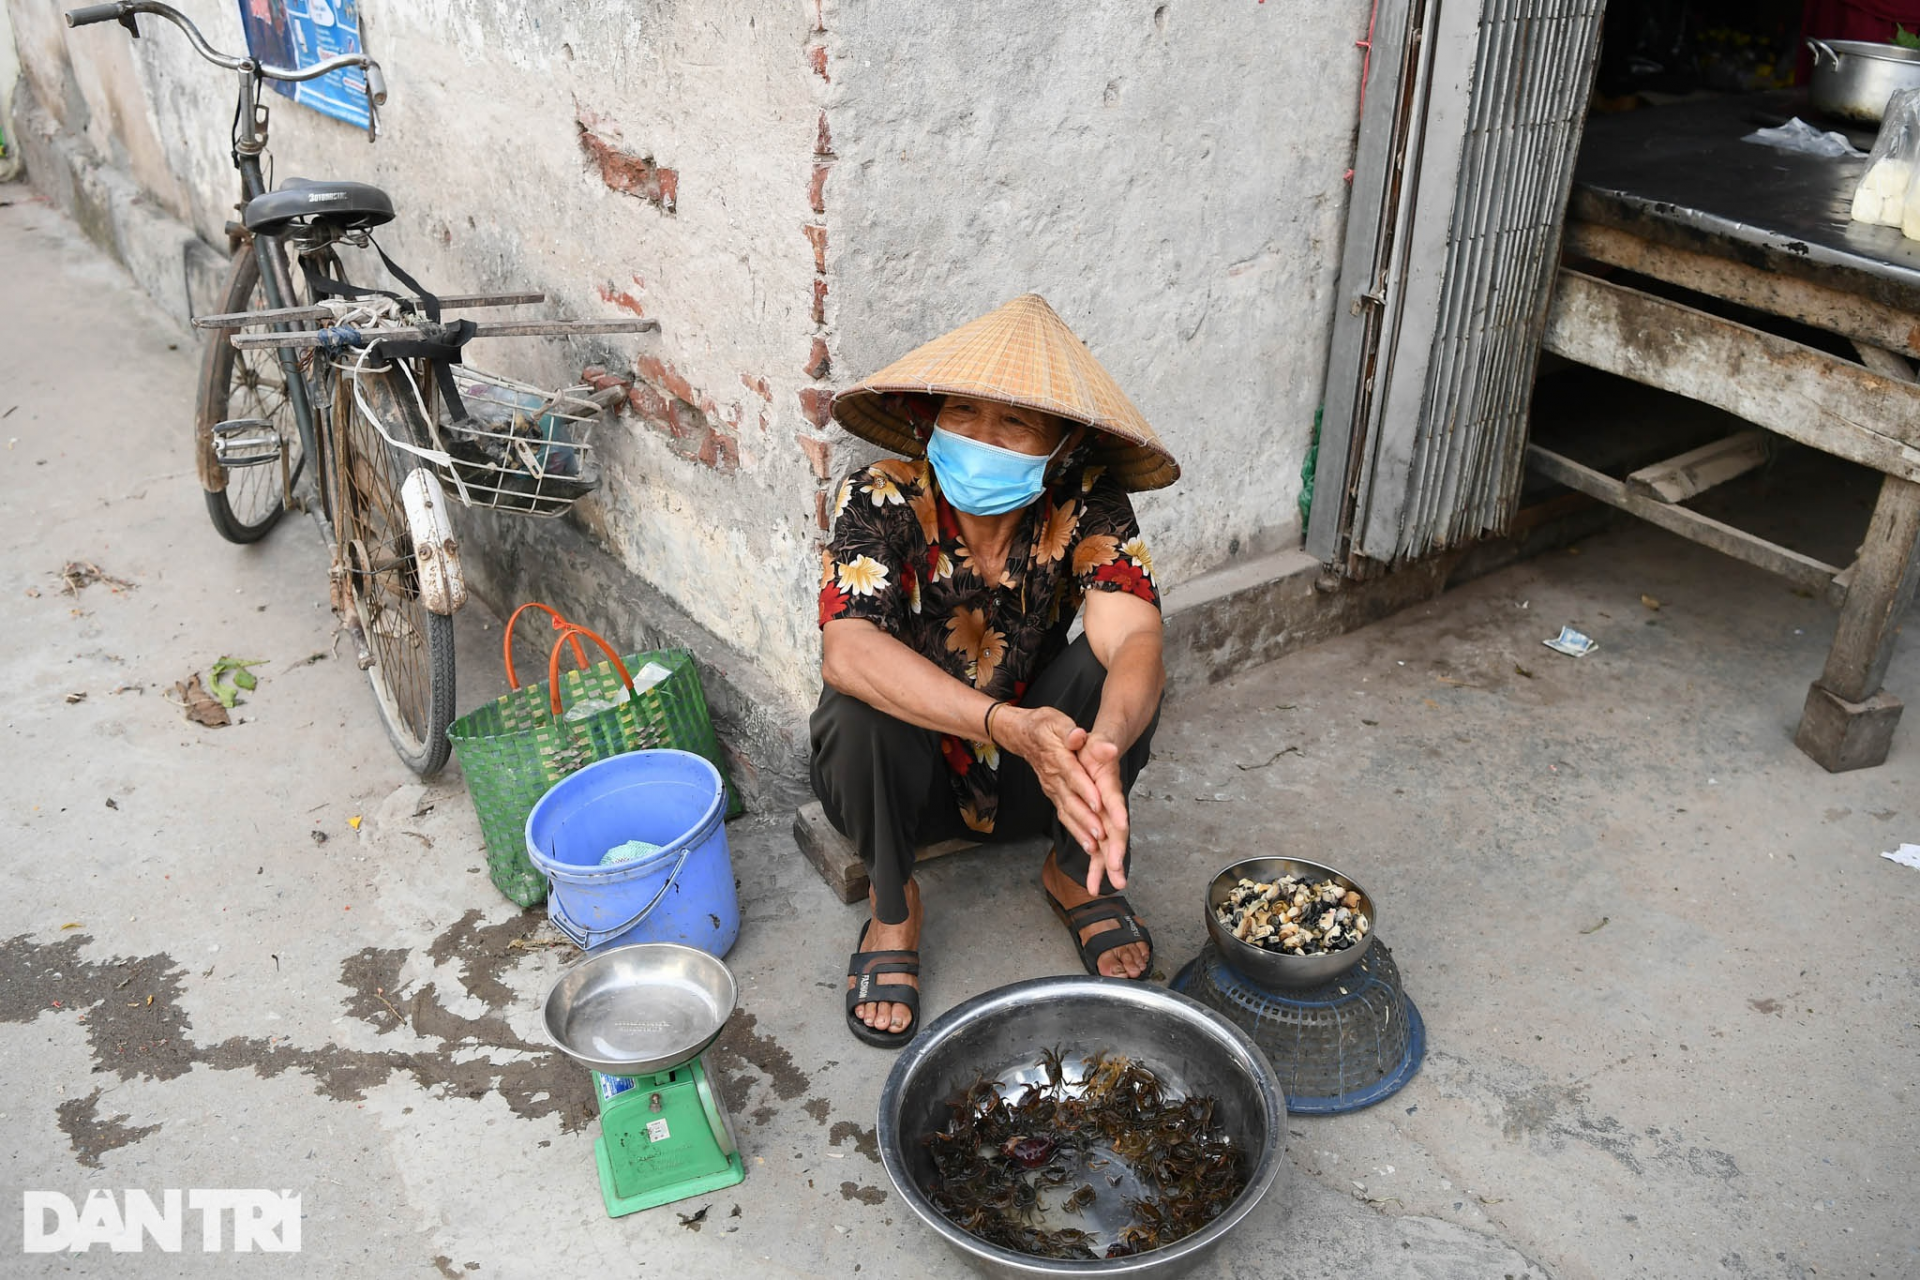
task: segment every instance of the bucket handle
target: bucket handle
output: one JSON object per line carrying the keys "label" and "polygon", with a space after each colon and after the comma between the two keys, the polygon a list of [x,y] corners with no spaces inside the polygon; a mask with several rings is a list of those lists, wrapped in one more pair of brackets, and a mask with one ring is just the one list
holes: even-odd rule
{"label": "bucket handle", "polygon": [[[529,602],[518,607],[509,618],[503,634],[503,660],[510,689],[517,691],[521,687],[513,662],[513,639],[518,618],[528,609],[538,609],[550,615],[554,630],[563,631],[574,625],[563,618],[558,611],[543,603]],[[577,637],[571,637],[576,663],[583,669],[588,665],[584,651]]]}
{"label": "bucket handle", "polygon": [[1826,41],[1812,38],[1806,38],[1805,45],[1813,54],[1813,63],[1817,66],[1823,56],[1831,62],[1836,71],[1841,67],[1841,56]]}
{"label": "bucket handle", "polygon": [[583,950],[590,949],[592,936],[598,931],[603,938],[616,937],[644,921],[675,885],[694,848],[690,843],[681,852],[667,880],[648,903],[622,923],[597,931],[587,927],[578,925],[566,916],[557,893],[557,888],[549,878],[549,918],[556,927]]}
{"label": "bucket handle", "polygon": [[[562,629],[561,637],[556,640],[551,654],[548,675],[552,714],[557,718],[562,714],[562,704],[558,681],[560,652],[564,644],[570,641],[578,654],[580,648],[579,637],[583,636],[597,644],[607,655],[626,688],[629,699],[635,696],[634,682],[622,659],[603,637],[591,630],[577,624],[567,623]],[[581,667],[587,665],[582,658]]]}

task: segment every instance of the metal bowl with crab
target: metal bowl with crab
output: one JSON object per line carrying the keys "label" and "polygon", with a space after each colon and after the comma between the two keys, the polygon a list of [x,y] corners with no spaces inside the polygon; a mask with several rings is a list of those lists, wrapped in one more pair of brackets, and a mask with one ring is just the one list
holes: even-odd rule
{"label": "metal bowl with crab", "polygon": [[[1120,1276],[1157,1278],[1182,1274],[1213,1252],[1266,1198],[1282,1175],[1285,1102],[1266,1061],[1246,1033],[1191,999],[1158,987],[1116,979],[1073,976],[1033,979],[986,992],[950,1010],[927,1026],[902,1052],[882,1091],[877,1127],[879,1153],[897,1193],[922,1222],[982,1273],[998,1277]],[[1009,1096],[1063,1074],[1068,1091],[1090,1076],[1094,1063],[1125,1059],[1151,1071],[1172,1096],[1213,1099],[1215,1121],[1239,1153],[1245,1185],[1219,1215],[1188,1236],[1129,1256],[1080,1260],[1039,1257],[990,1244],[943,1215],[929,1194],[937,1179],[928,1141],[954,1118],[953,1103],[984,1079]],[[1092,1179],[1097,1195],[1070,1208],[1067,1223],[1098,1237],[1115,1237],[1132,1217],[1141,1187],[1116,1161],[1111,1178]]]}

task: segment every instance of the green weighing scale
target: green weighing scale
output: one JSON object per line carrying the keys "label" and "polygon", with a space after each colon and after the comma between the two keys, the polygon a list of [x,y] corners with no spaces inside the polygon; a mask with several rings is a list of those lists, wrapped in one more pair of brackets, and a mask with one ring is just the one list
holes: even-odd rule
{"label": "green weighing scale", "polygon": [[720,1033],[737,1004],[737,985],[725,963],[705,951],[677,944],[649,943],[615,947],[591,954],[561,975],[545,998],[547,1033],[561,1052],[592,1072],[601,1125],[594,1152],[606,1210],[612,1218],[708,1193],[739,1183],[746,1175],[729,1118],[700,1057]]}

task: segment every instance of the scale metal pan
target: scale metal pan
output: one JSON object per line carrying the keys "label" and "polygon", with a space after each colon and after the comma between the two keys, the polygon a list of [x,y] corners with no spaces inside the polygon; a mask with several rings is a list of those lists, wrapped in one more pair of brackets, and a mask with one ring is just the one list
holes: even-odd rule
{"label": "scale metal pan", "polygon": [[607,1075],[636,1076],[665,1071],[697,1057],[717,1038],[737,1004],[737,984],[727,965],[709,953],[680,944],[650,943],[615,947],[588,956],[562,974],[546,996],[544,1011],[547,1032],[557,1048],[581,1065]]}

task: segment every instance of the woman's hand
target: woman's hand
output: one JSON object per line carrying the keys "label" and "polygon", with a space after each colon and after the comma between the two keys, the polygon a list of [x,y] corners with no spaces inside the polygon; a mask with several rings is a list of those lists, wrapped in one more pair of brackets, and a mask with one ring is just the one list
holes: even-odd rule
{"label": "woman's hand", "polygon": [[[1082,759],[1089,735],[1061,710],[1044,707],[1028,709],[1007,703],[994,715],[993,734],[999,746],[1028,762],[1068,832],[1087,850],[1101,849],[1107,841],[1111,824],[1104,819],[1103,789]],[[1124,852],[1125,817],[1122,799],[1120,850]],[[1113,792],[1118,795],[1117,751],[1114,755]]]}
{"label": "woman's hand", "polygon": [[1120,771],[1121,752],[1118,745],[1098,732],[1097,724],[1096,731],[1088,735],[1075,753],[1083,770],[1094,783],[1099,795],[1102,820],[1096,843],[1082,841],[1089,854],[1088,893],[1100,896],[1103,875],[1116,891],[1124,888],[1126,883],[1125,860],[1128,845],[1129,821],[1127,802]]}

